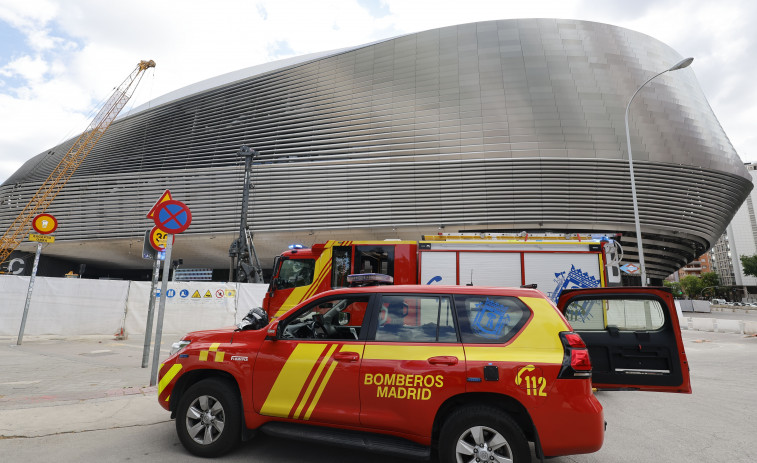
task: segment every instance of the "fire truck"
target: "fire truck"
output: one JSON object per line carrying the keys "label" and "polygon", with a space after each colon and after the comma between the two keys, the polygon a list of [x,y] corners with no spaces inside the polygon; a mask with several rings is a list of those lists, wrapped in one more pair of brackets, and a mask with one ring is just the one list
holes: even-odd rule
{"label": "fire truck", "polygon": [[386,275],[386,283],[405,284],[515,287],[529,285],[539,289],[556,303],[563,289],[603,287],[620,283],[619,262],[622,257],[622,249],[617,240],[604,235],[556,234],[444,234],[423,236],[420,241],[393,240],[375,241],[329,241],[306,248],[300,245],[292,245],[274,260],[273,275],[262,306],[271,318],[276,318],[301,302],[324,291],[349,286],[347,276],[355,274],[373,274]]}

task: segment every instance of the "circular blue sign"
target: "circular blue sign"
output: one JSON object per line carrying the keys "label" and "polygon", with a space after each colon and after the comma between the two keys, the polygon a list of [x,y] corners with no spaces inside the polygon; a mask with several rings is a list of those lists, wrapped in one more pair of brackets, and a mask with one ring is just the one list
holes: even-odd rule
{"label": "circular blue sign", "polygon": [[165,233],[176,234],[183,232],[190,226],[192,217],[189,208],[182,202],[174,200],[168,200],[158,205],[154,217],[154,221],[157,228]]}
{"label": "circular blue sign", "polygon": [[182,289],[180,292],[180,297],[185,298],[189,296],[189,291],[186,289]]}

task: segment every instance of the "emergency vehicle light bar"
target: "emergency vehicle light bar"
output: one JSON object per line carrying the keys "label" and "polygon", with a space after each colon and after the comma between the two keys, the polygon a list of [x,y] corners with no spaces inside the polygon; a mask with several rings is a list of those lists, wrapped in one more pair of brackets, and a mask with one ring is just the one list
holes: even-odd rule
{"label": "emergency vehicle light bar", "polygon": [[374,273],[368,273],[364,274],[352,274],[347,276],[347,282],[352,286],[367,286],[385,284],[389,285],[393,284],[393,278],[389,275]]}

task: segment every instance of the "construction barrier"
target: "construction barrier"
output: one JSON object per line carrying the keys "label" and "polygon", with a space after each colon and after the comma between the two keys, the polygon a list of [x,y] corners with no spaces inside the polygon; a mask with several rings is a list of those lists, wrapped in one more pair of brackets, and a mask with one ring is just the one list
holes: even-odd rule
{"label": "construction barrier", "polygon": [[[36,277],[25,329],[25,335],[84,335],[111,334],[119,327],[123,317],[130,285],[130,281],[72,279],[62,278]],[[27,295],[30,276],[0,276],[0,335],[18,335]]]}
{"label": "construction barrier", "polygon": [[699,300],[676,300],[676,305],[680,306],[681,310],[684,312],[688,312],[711,313],[711,305],[709,301]]}
{"label": "construction barrier", "polygon": [[[151,282],[136,281],[78,279],[36,277],[24,335],[58,335],[65,336],[88,335],[132,334],[137,335],[145,333]],[[166,298],[163,332],[179,334],[195,330],[215,328],[232,325],[241,320],[252,307],[260,307],[268,285],[259,284],[205,282],[169,282]],[[16,336],[20,327],[30,277],[2,275],[0,279],[0,336]],[[153,327],[157,324],[158,302],[156,298]]]}

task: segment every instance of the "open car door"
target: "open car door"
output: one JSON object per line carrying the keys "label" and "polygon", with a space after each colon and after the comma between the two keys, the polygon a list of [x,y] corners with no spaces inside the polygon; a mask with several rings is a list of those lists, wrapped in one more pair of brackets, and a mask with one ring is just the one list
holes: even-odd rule
{"label": "open car door", "polygon": [[566,290],[560,295],[558,306],[575,331],[580,334],[588,348],[592,367],[592,380],[594,387],[601,389],[639,390],[665,392],[691,393],[691,388],[688,364],[683,344],[674,300],[670,291],[664,288],[613,287]]}

